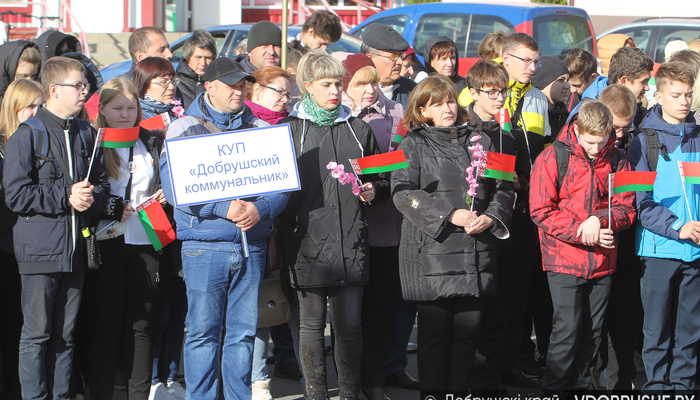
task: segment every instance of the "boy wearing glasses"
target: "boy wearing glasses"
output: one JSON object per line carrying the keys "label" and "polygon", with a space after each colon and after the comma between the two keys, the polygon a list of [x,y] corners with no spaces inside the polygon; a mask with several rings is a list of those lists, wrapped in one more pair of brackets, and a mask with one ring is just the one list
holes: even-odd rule
{"label": "boy wearing glasses", "polygon": [[521,129],[516,126],[512,131],[504,130],[500,123],[500,113],[508,93],[508,74],[503,66],[493,61],[482,59],[469,69],[466,79],[472,100],[467,109],[470,114],[469,127],[474,130],[482,132],[489,136],[497,151],[516,156],[514,184],[517,195],[517,202],[511,225],[511,235],[499,248],[497,264],[498,288],[496,296],[486,298],[482,335],[479,344],[477,362],[474,374],[475,389],[491,392],[495,395],[506,395],[505,390],[502,386],[502,374],[511,385],[518,378],[517,386],[534,388],[539,386],[539,380],[525,377],[519,370],[513,371],[515,359],[507,359],[507,355],[517,352],[507,346],[512,343],[519,343],[520,337],[517,329],[522,326],[522,313],[513,313],[515,305],[523,300],[522,287],[518,283],[523,281],[523,273],[529,273],[529,269],[520,267],[521,260],[537,245],[533,240],[535,233],[527,209],[527,188],[531,169],[525,137]]}
{"label": "boy wearing glasses", "polygon": [[[38,109],[30,124],[44,128],[40,134],[27,124],[22,124],[7,142],[4,162],[3,181],[6,202],[10,210],[19,215],[13,230],[14,247],[22,281],[22,307],[24,319],[20,341],[19,372],[23,398],[70,398],[69,385],[73,355],[73,332],[82,292],[84,273],[87,269],[86,242],[81,233],[83,217],[97,217],[104,209],[109,192],[109,185],[100,150],[90,175],[86,177],[93,151],[95,132],[87,122],[74,118],[82,109],[89,89],[84,66],[78,61],[63,57],[54,57],[47,61],[41,71],[41,81],[46,93],[46,104]],[[48,154],[41,154],[42,148],[37,138],[50,143]]]}
{"label": "boy wearing glasses", "polygon": [[545,137],[551,137],[551,131],[548,118],[548,104],[546,96],[530,82],[535,72],[541,65],[539,54],[539,47],[536,41],[530,36],[524,33],[515,33],[506,38],[502,48],[502,53],[503,64],[509,75],[509,95],[505,102],[505,107],[510,113],[513,124],[517,124],[526,133],[532,163],[544,148]]}

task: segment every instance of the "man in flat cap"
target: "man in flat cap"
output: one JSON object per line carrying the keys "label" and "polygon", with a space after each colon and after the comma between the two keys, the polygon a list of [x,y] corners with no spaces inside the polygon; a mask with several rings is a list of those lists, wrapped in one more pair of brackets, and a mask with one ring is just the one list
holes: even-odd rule
{"label": "man in flat cap", "polygon": [[247,73],[251,74],[258,69],[269,66],[280,66],[281,60],[282,31],[277,25],[267,20],[263,20],[255,24],[250,28],[247,40],[247,54],[237,56],[236,59]]}
{"label": "man in flat cap", "polygon": [[411,80],[400,75],[402,63],[405,58],[405,53],[409,47],[408,42],[397,32],[392,28],[386,25],[378,23],[372,23],[366,29],[363,35],[363,43],[361,47],[361,52],[371,58],[380,76],[379,86],[381,90],[386,97],[403,105],[406,110],[408,106],[408,100],[410,93],[415,87],[416,83]]}
{"label": "man in flat cap", "polygon": [[[239,200],[223,201],[176,208],[177,236],[182,242],[182,261],[188,298],[187,333],[184,349],[186,376],[186,399],[216,400],[219,378],[223,376],[223,397],[227,399],[251,398],[251,374],[254,339],[257,326],[259,290],[266,261],[267,238],[270,234],[272,221],[286,206],[289,194],[269,194]],[[204,135],[216,132],[262,127],[270,125],[255,117],[244,103],[248,82],[255,83],[255,78],[245,72],[240,65],[230,58],[218,58],[210,63],[205,70],[204,77],[206,92],[201,93],[188,109],[187,116],[170,125],[166,140],[181,137]],[[173,194],[170,179],[163,179],[163,190],[168,202],[173,205]],[[160,165],[162,176],[169,176],[168,159],[164,149]],[[242,232],[246,232],[249,252],[245,258],[242,249]]]}

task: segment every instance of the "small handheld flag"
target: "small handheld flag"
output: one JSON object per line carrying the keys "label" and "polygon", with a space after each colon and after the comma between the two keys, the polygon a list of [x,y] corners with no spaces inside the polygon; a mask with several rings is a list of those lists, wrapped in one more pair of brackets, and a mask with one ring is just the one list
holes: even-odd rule
{"label": "small handheld flag", "polygon": [[636,191],[652,191],[657,173],[655,172],[639,171],[624,171],[613,174],[614,178],[614,181],[612,193],[615,195],[623,192]]}
{"label": "small handheld flag", "polygon": [[101,147],[112,148],[128,148],[134,145],[138,139],[140,128],[138,127],[134,127],[132,128],[121,129],[111,128],[100,128],[97,139],[99,142]]}
{"label": "small handheld flag", "polygon": [[512,125],[510,117],[509,112],[506,108],[501,108],[499,114],[499,120],[502,130],[506,132],[510,132],[512,129]]}
{"label": "small handheld flag", "polygon": [[161,249],[172,242],[176,239],[176,234],[173,230],[169,220],[164,211],[161,204],[153,197],[152,197],[136,208],[140,220],[150,240],[156,251]]}
{"label": "small handheld flag", "polygon": [[389,151],[392,151],[396,149],[403,138],[406,136],[407,132],[406,128],[403,124],[403,120],[399,118],[394,118],[393,126],[392,128],[392,132]]}
{"label": "small handheld flag", "polygon": [[167,113],[162,113],[160,114],[140,122],[140,126],[148,130],[160,129],[164,129],[168,127],[170,123],[170,121]]}
{"label": "small handheld flag", "polygon": [[700,162],[685,162],[679,161],[679,168],[683,182],[691,184],[700,184]]}
{"label": "small handheld flag", "polygon": [[485,167],[478,175],[490,178],[509,181],[514,181],[514,173],[516,157],[512,155],[494,152],[487,152]]}
{"label": "small handheld flag", "polygon": [[391,152],[365,157],[358,159],[349,159],[349,160],[354,171],[357,175],[378,173],[385,172],[408,167],[407,161],[403,150],[400,150]]}

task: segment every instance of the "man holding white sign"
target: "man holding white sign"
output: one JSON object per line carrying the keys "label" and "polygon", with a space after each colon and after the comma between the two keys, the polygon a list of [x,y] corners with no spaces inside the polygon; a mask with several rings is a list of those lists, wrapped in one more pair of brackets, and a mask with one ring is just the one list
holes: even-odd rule
{"label": "man holding white sign", "polygon": [[[216,399],[219,374],[219,354],[223,354],[221,362],[221,374],[224,378],[223,388],[226,399],[250,398],[253,342],[257,325],[257,306],[260,284],[266,262],[266,240],[270,233],[273,219],[286,207],[288,194],[266,194],[243,200],[228,200],[176,207],[177,237],[183,241],[182,258],[188,297],[187,334],[184,351],[187,398]],[[188,117],[175,121],[169,128],[166,140],[268,126],[266,122],[256,118],[244,104],[247,82],[256,82],[234,60],[219,57],[206,68],[204,76],[206,91],[197,97],[187,111]],[[163,189],[169,203],[175,203],[167,153],[161,157],[161,173],[163,177]],[[245,156],[245,146],[230,146],[223,150],[234,158]],[[244,231],[248,239],[249,256],[244,258],[242,243]],[[195,170],[199,177],[207,176],[207,169]],[[226,178],[235,181],[235,172]],[[221,333],[226,321],[223,343]]]}

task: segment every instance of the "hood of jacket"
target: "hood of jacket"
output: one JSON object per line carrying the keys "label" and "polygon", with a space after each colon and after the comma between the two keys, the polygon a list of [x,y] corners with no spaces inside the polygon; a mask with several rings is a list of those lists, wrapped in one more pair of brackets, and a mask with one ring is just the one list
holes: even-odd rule
{"label": "hood of jacket", "polygon": [[[0,47],[0,60],[2,60],[3,70],[0,74],[0,103],[9,84],[13,82],[15,78],[16,70],[18,66],[19,58],[24,50],[29,47],[38,47],[33,43],[25,40],[9,41],[1,46]],[[40,68],[39,68],[37,76],[40,72]]]}
{"label": "hood of jacket", "polygon": [[[429,39],[425,42],[423,55],[425,62],[425,71],[429,74],[437,72],[431,64],[430,58],[430,54],[433,47],[437,44],[443,42],[450,42],[454,44],[452,40],[447,37],[443,36],[437,36]],[[459,56],[460,55],[456,54],[455,66],[453,71],[449,78],[455,83],[463,79],[463,78],[459,76]]]}
{"label": "hood of jacket", "polygon": [[99,70],[92,60],[83,54],[78,52],[70,52],[62,55],[62,56],[74,59],[82,63],[85,68],[86,72],[86,77],[89,83],[90,83],[90,87],[87,98],[88,100],[94,94],[98,92],[101,88],[104,82],[101,74]]}
{"label": "hood of jacket", "polygon": [[584,92],[582,95],[582,99],[591,99],[596,100],[600,94],[609,84],[608,77],[606,76],[599,76]]}
{"label": "hood of jacket", "polygon": [[239,63],[246,73],[251,74],[257,70],[257,66],[256,68],[250,61],[249,55],[247,54],[241,54],[235,57],[235,61]]}
{"label": "hood of jacket", "polygon": [[59,31],[51,29],[45,32],[37,38],[36,42],[42,56],[43,63],[44,63],[56,55],[56,51],[60,43],[66,38],[69,42],[69,46],[75,48],[78,53],[82,52],[82,48],[80,42],[75,36],[69,35]]}
{"label": "hood of jacket", "polygon": [[691,134],[695,131],[696,127],[694,116],[690,112],[684,122],[679,124],[672,124],[663,120],[661,104],[657,104],[648,112],[642,123],[642,129],[652,129],[658,132],[662,132],[668,134],[659,137],[662,142],[666,147],[668,154],[673,153],[678,146],[682,143],[683,138]]}

